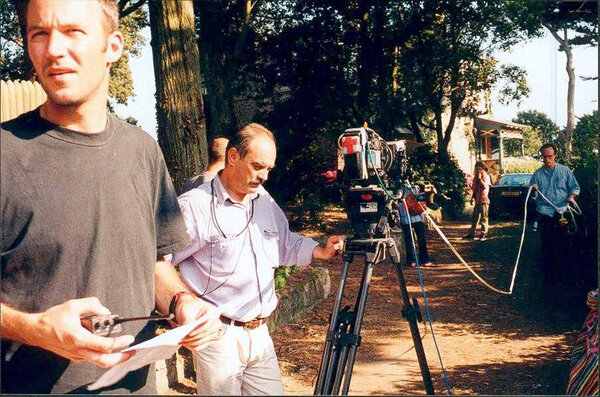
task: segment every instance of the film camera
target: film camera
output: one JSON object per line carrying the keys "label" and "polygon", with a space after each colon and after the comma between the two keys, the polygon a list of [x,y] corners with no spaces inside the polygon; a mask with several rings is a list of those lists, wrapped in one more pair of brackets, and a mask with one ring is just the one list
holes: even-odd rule
{"label": "film camera", "polygon": [[[409,166],[406,154],[406,141],[402,140],[387,142],[373,130],[366,127],[348,129],[338,138],[338,145],[344,155],[343,180],[348,186],[345,196],[346,211],[354,230],[354,235],[346,240],[339,288],[333,308],[320,367],[315,388],[315,395],[348,395],[357,349],[361,342],[360,334],[374,266],[386,259],[388,255],[395,267],[403,303],[402,314],[408,322],[427,394],[435,394],[417,323],[422,318],[416,299],[411,300],[405,283],[400,256],[392,231],[399,217],[398,201],[402,200],[404,205],[409,197],[415,198],[407,182]],[[363,274],[354,305],[341,308],[349,267],[355,257],[364,257]]]}
{"label": "film camera", "polygon": [[389,237],[389,227],[394,226],[398,217],[397,202],[402,196],[403,180],[408,177],[410,171],[406,151],[406,145],[404,140],[386,141],[373,130],[367,127],[346,129],[338,138],[338,145],[344,156],[343,180],[349,187],[345,195],[345,204],[347,215],[352,223],[356,238],[374,238]]}

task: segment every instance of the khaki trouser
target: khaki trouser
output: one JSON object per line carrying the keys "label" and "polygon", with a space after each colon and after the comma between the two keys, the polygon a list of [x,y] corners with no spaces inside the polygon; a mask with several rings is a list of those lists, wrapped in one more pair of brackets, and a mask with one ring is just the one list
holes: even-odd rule
{"label": "khaki trouser", "polygon": [[469,234],[471,235],[475,235],[475,232],[479,223],[481,223],[481,229],[482,235],[487,235],[488,231],[489,215],[489,203],[483,203],[481,204],[475,204],[473,212],[472,223],[471,228]]}
{"label": "khaki trouser", "polygon": [[216,340],[211,342],[198,352],[193,352],[194,366],[196,371],[197,391],[198,395],[241,395],[245,396],[264,395],[284,395],[280,372],[273,344],[266,323],[253,330],[244,330],[241,326],[223,325],[220,331],[220,337]]}

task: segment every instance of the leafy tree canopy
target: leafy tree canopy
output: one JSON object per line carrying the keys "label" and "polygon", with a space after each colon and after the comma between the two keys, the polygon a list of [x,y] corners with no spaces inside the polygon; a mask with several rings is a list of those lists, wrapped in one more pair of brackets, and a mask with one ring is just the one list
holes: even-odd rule
{"label": "leafy tree canopy", "polygon": [[583,115],[578,121],[573,138],[573,162],[577,164],[586,164],[593,167],[598,160],[599,156],[599,141],[598,134],[600,130],[600,114],[597,109],[591,114]]}
{"label": "leafy tree canopy", "polygon": [[524,146],[526,155],[539,159],[540,158],[539,149],[544,143],[555,143],[558,138],[559,128],[545,113],[535,110],[520,111],[512,121],[513,122],[530,126],[532,129],[524,132]]}

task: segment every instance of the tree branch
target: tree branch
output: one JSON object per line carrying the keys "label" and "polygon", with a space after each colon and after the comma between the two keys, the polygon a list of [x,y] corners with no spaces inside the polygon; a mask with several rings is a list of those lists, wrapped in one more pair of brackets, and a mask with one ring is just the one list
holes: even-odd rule
{"label": "tree branch", "polygon": [[6,41],[11,42],[20,47],[23,48],[24,46],[22,39],[18,37],[3,37]]}
{"label": "tree branch", "polygon": [[562,50],[564,47],[564,41],[558,34],[550,25],[546,24],[543,25],[549,30],[553,37],[557,40],[561,47]]}
{"label": "tree branch", "polygon": [[417,121],[417,125],[419,125],[423,127],[427,128],[433,131],[436,131],[436,127],[432,125],[424,123],[421,121]]}
{"label": "tree branch", "polygon": [[131,14],[141,7],[146,1],[147,0],[140,0],[137,2],[132,4],[127,8],[125,10],[125,6],[129,0],[120,0],[119,3],[120,13],[119,17],[121,18],[125,18],[127,16]]}

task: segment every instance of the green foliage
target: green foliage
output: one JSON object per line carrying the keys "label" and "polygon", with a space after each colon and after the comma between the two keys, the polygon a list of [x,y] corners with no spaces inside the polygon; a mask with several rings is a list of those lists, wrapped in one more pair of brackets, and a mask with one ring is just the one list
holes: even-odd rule
{"label": "green foliage", "polygon": [[572,161],[574,166],[593,167],[598,159],[599,142],[598,135],[600,131],[600,115],[597,109],[591,114],[585,115],[580,118],[576,126],[572,142]]}
{"label": "green foliage", "polygon": [[29,74],[29,68],[25,63],[23,48],[23,39],[21,35],[18,17],[16,9],[12,1],[8,0],[0,0],[0,74],[3,79],[16,80],[26,80],[30,78]]}
{"label": "green foliage", "polygon": [[[513,1],[404,2],[401,7],[388,2],[365,1],[352,3],[322,0],[288,1],[258,4],[249,23],[244,55],[233,92],[255,97],[260,110],[253,119],[261,121],[275,131],[278,141],[278,167],[272,174],[272,191],[281,190],[282,200],[309,203],[328,196],[314,181],[315,167],[321,172],[328,169],[321,164],[322,158],[308,147],[321,137],[333,143],[344,129],[362,125],[365,120],[386,139],[394,139],[397,128],[408,126],[421,139],[425,131],[436,131],[436,119],[431,116],[442,113],[449,105],[455,112],[452,116],[477,113],[478,93],[502,81],[505,85],[504,93],[515,101],[526,94],[525,73],[515,66],[500,67],[490,54],[497,48],[506,48],[532,34],[524,24],[523,5]],[[451,127],[441,135],[434,133],[434,140],[450,139]],[[218,59],[228,62],[230,54],[225,51]]]}
{"label": "green foliage", "polygon": [[443,163],[429,145],[413,150],[409,157],[409,161],[413,172],[413,183],[418,184],[429,182],[435,186],[438,192],[435,198],[435,202],[443,208],[444,215],[454,219],[460,218],[462,216],[466,194],[465,187],[466,182],[463,173],[454,159],[450,158]]}
{"label": "green foliage", "polygon": [[[539,159],[540,157],[539,149],[544,143],[541,132],[535,128],[534,128],[523,131],[523,154],[528,157]],[[504,150],[506,156],[518,157],[522,156],[521,149],[521,140],[509,140],[504,142]]]}
{"label": "green foliage", "polygon": [[500,75],[505,84],[499,89],[500,96],[499,100],[501,104],[507,105],[514,101],[519,102],[530,94],[531,90],[527,85],[527,72],[519,66],[513,65],[502,65]]}
{"label": "green foliage", "polygon": [[123,33],[125,40],[124,50],[122,56],[116,63],[111,66],[109,88],[109,94],[117,103],[126,104],[128,99],[135,96],[134,88],[129,63],[130,56],[137,57],[141,56],[141,48],[146,44],[146,40],[141,34],[141,30],[148,25],[148,16],[145,8],[140,8],[119,21],[119,30]]}
{"label": "green foliage", "polygon": [[[505,97],[516,101],[526,94],[525,73],[515,66],[501,67],[491,55],[497,49],[505,49],[539,32],[531,28],[527,5],[517,0],[465,0],[434,2],[395,2],[368,0],[353,2],[322,0],[291,0],[252,2],[251,13],[246,13],[245,2],[226,0],[221,2],[197,2],[196,12],[202,68],[207,90],[208,122],[212,131],[227,132],[250,120],[263,123],[276,133],[278,144],[278,166],[272,173],[268,185],[279,201],[317,209],[340,192],[322,187],[316,175],[330,168],[328,158],[334,158],[336,138],[347,128],[361,126],[365,120],[385,139],[396,139],[398,128],[409,126],[420,140],[428,133],[438,142],[449,139],[453,128],[442,129],[441,113],[449,108],[453,111],[450,125],[456,116],[477,113],[481,91],[503,82]],[[244,118],[232,110],[234,101],[237,108],[255,109]]]}
{"label": "green foliage", "polygon": [[534,131],[524,132],[525,140],[526,155],[530,155],[539,158],[539,149],[541,145],[534,147],[535,144],[538,143],[538,139],[541,139],[542,143],[557,143],[560,128],[544,113],[536,110],[529,110],[517,113],[517,117],[512,120],[513,122],[530,126]]}
{"label": "green foliage", "polygon": [[[529,25],[538,29],[547,29],[552,32],[561,32],[565,29],[570,31],[575,34],[569,41],[573,45],[597,45],[598,41],[597,12],[597,4],[594,2],[572,2],[557,0],[519,0],[526,6],[530,21]],[[564,51],[560,47],[559,51]]]}
{"label": "green foliage", "polygon": [[297,272],[298,270],[297,266],[285,267],[287,266],[281,266],[275,269],[274,277],[275,289],[278,290],[285,288],[291,275]]}

